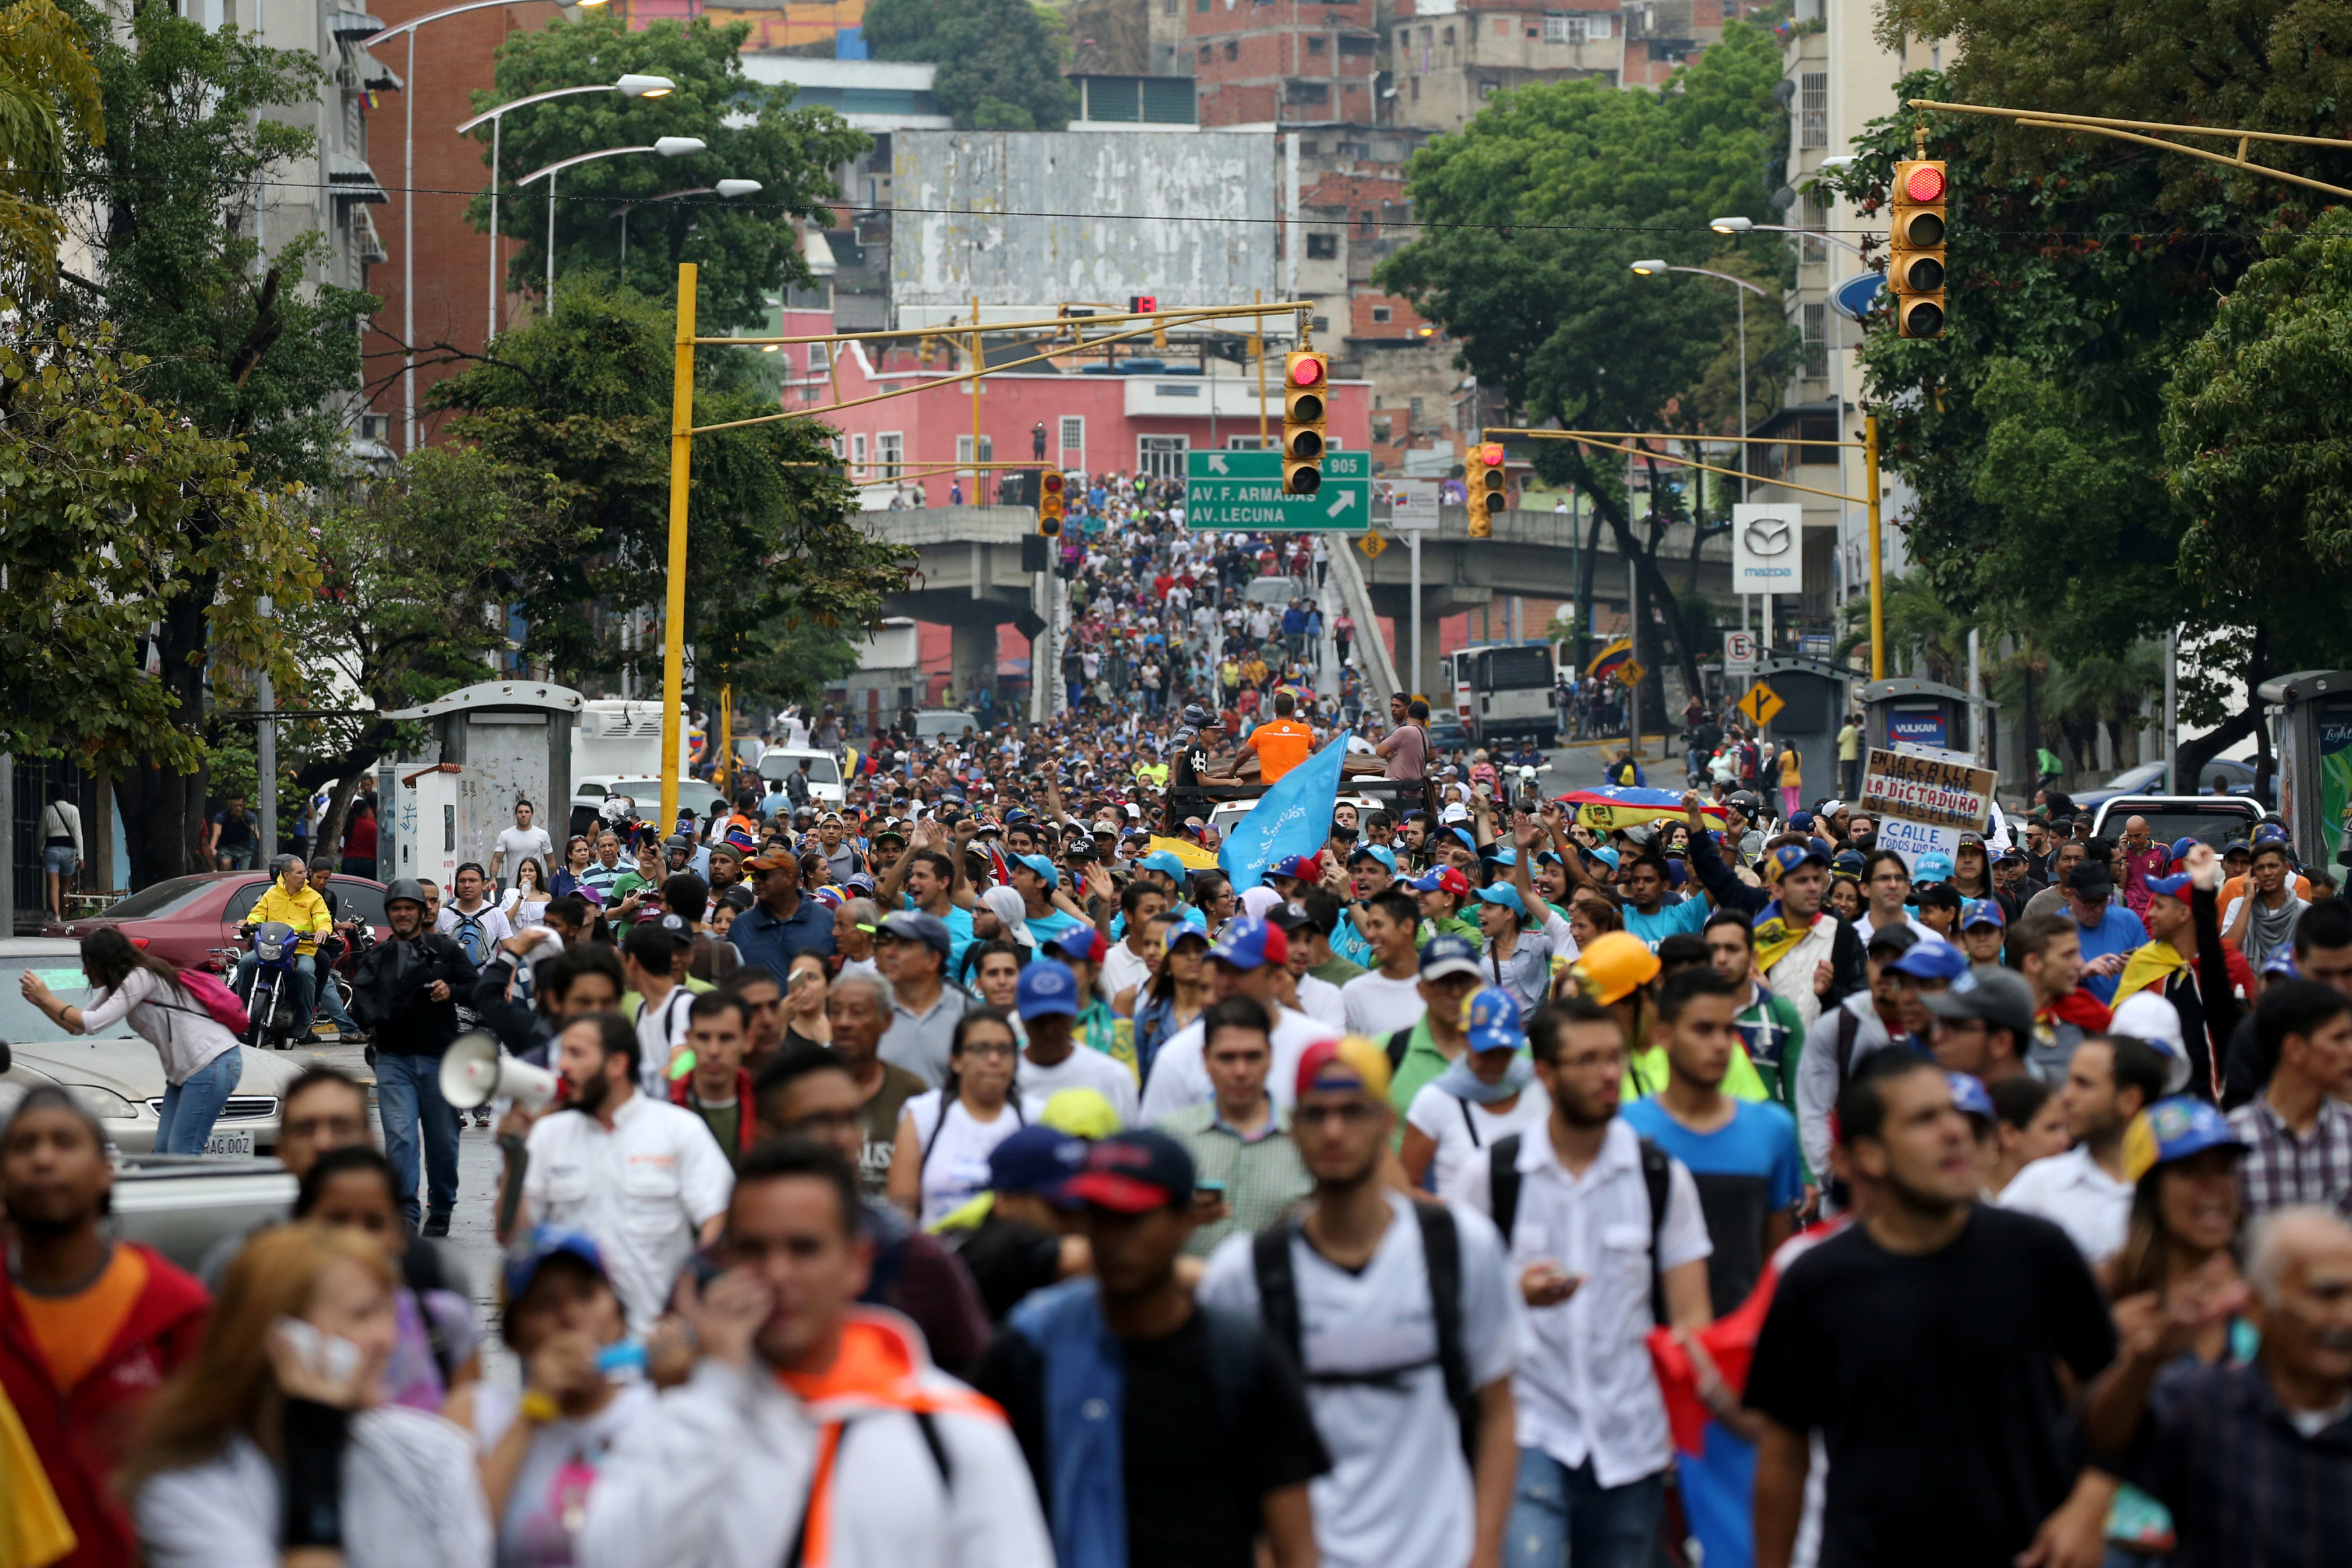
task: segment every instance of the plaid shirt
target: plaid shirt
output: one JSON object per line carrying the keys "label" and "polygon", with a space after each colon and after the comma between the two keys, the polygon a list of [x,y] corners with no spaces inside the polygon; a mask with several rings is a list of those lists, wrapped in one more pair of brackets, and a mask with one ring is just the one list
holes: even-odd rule
{"label": "plaid shirt", "polygon": [[2250,1147],[2241,1167],[2246,1225],[2265,1214],[2295,1204],[2325,1205],[2352,1218],[2352,1105],[2331,1097],[2322,1099],[2316,1123],[2308,1137],[2299,1137],[2269,1104],[2266,1093],[2229,1113],[2231,1127]]}
{"label": "plaid shirt", "polygon": [[2128,1474],[2170,1510],[2179,1536],[2178,1568],[2333,1568],[2352,1552],[2352,1419],[2340,1418],[2308,1438],[2293,1425],[2259,1365],[2179,1366],[2159,1375]]}
{"label": "plaid shirt", "polygon": [[1228,1217],[1213,1224],[1198,1227],[1184,1247],[1187,1252],[1204,1257],[1226,1236],[1236,1231],[1255,1232],[1278,1219],[1313,1188],[1290,1134],[1288,1113],[1277,1108],[1267,1128],[1254,1135],[1244,1135],[1220,1119],[1213,1100],[1172,1112],[1157,1123],[1158,1129],[1185,1146],[1194,1161],[1198,1180],[1224,1182]]}

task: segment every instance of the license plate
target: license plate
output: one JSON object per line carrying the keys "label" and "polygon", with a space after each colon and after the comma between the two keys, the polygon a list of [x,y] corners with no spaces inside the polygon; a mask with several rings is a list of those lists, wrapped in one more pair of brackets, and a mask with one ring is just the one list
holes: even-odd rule
{"label": "license plate", "polygon": [[252,1157],[255,1153],[254,1134],[249,1130],[240,1131],[215,1131],[210,1134],[204,1152],[208,1155],[228,1155]]}

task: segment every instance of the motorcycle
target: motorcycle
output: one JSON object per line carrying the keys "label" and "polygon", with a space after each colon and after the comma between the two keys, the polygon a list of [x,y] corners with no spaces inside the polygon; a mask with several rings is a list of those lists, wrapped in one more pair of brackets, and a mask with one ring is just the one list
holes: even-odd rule
{"label": "motorcycle", "polygon": [[[256,966],[247,985],[238,993],[251,1020],[243,1043],[260,1049],[288,1050],[297,1043],[295,1022],[299,1010],[296,967],[299,933],[288,923],[270,921],[253,928],[248,938]],[[226,956],[242,956],[228,949]]]}

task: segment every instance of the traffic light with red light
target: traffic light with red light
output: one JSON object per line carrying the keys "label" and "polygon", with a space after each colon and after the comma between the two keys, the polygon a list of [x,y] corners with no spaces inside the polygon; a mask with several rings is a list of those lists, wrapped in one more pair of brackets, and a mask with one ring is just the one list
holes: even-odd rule
{"label": "traffic light with red light", "polygon": [[1299,351],[1286,355],[1283,441],[1283,491],[1290,495],[1315,495],[1321,484],[1321,465],[1327,444],[1328,356],[1318,351]]}
{"label": "traffic light with red light", "polygon": [[1038,505],[1038,533],[1046,538],[1057,538],[1062,529],[1065,514],[1065,476],[1061,472],[1049,470],[1041,475]]}
{"label": "traffic light with red light", "polygon": [[1503,444],[1497,442],[1486,442],[1471,446],[1465,469],[1468,501],[1468,536],[1482,538],[1491,537],[1495,517],[1508,507],[1507,484],[1505,469],[1507,455]]}
{"label": "traffic light with red light", "polygon": [[1941,336],[1946,321],[1948,166],[1942,160],[1897,162],[1893,183],[1891,250],[1887,281],[1894,294],[1898,337],[1930,338]]}

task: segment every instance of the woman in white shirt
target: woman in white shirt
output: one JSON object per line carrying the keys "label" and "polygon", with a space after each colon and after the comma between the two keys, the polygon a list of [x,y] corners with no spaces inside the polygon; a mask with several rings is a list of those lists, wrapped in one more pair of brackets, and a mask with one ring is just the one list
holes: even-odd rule
{"label": "woman in white shirt", "polygon": [[31,968],[25,971],[19,987],[26,999],[71,1034],[103,1033],[122,1023],[156,1048],[167,1081],[153,1145],[157,1154],[203,1154],[216,1119],[242,1077],[243,1062],[237,1037],[217,1021],[171,965],[135,947],[117,928],[102,927],[81,938],[81,967],[92,990],[104,995],[88,1009],[64,1003]]}
{"label": "woman in white shirt", "polygon": [[150,1568],[256,1568],[299,1556],[348,1568],[408,1568],[418,1563],[484,1565],[493,1551],[490,1523],[468,1435],[437,1416],[386,1403],[383,1381],[395,1345],[394,1270],[381,1248],[354,1232],[299,1223],[267,1230],[247,1244],[229,1269],[197,1354],[147,1405],[141,1440],[116,1478],[131,1506]]}
{"label": "woman in white shirt", "polygon": [[887,1186],[889,1199],[926,1228],[990,1186],[988,1157],[997,1145],[1024,1124],[1013,1084],[1020,1048],[1007,1016],[992,1009],[967,1012],[958,1025],[951,1040],[950,1067],[942,1088],[908,1100],[902,1111]]}
{"label": "woman in white shirt", "polygon": [[1507,991],[1489,986],[1471,996],[1465,1019],[1466,1048],[1440,1075],[1419,1090],[1408,1107],[1401,1160],[1413,1185],[1432,1186],[1440,1199],[1455,1198],[1476,1152],[1512,1134],[1529,1134],[1546,1124],[1550,1104],[1535,1075],[1517,1002]]}
{"label": "woman in white shirt", "polygon": [[536,857],[523,857],[516,867],[514,883],[502,895],[499,908],[515,931],[544,925],[547,904],[553,895],[547,885],[541,866]]}

